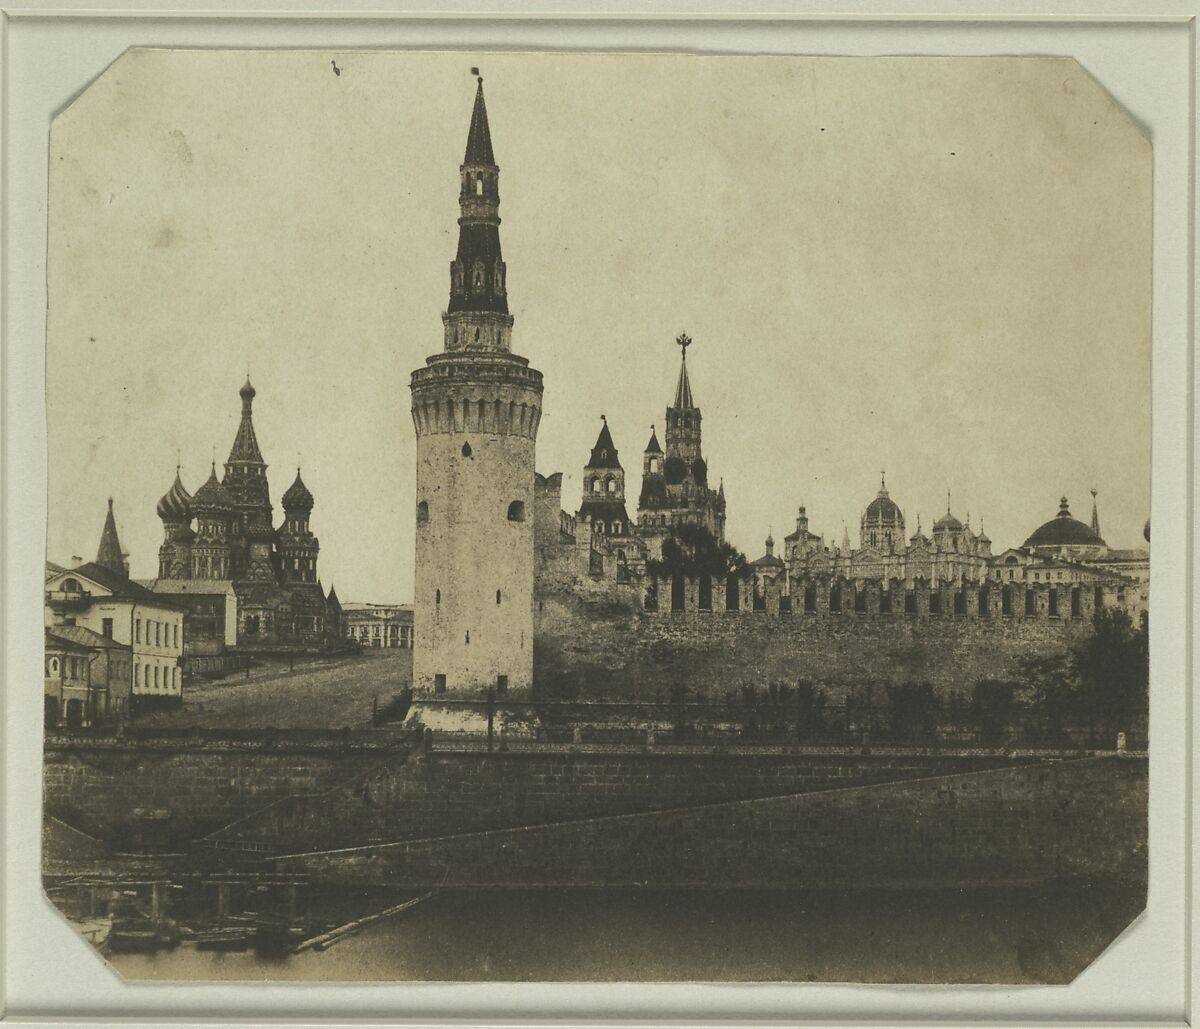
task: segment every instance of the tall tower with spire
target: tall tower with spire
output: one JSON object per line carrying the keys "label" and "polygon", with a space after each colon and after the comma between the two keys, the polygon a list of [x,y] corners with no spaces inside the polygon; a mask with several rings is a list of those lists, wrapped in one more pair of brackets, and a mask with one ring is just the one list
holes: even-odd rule
{"label": "tall tower with spire", "polygon": [[600,535],[625,536],[632,530],[625,506],[625,492],[624,471],[618,457],[618,452],[611,435],[606,418],[602,415],[602,425],[588,462],[583,471],[583,492],[577,518],[590,525],[593,533]]}
{"label": "tall tower with spire", "polygon": [[662,462],[661,481],[650,469],[656,462],[657,436],[653,433],[645,455],[644,480],[638,515],[639,530],[650,546],[654,556],[660,556],[663,540],[675,526],[685,524],[701,526],[719,540],[724,540],[725,516],[725,500],[723,487],[716,491],[709,488],[707,464],[702,454],[701,433],[702,414],[693,397],[686,358],[687,350],[693,341],[685,332],[674,341],[681,348],[681,363],[673,402],[666,410],[665,449]]}
{"label": "tall tower with spire", "polygon": [[248,377],[239,391],[242,407],[240,423],[229,455],[225,463],[222,484],[234,501],[234,516],[230,523],[230,542],[233,559],[232,578],[265,581],[274,579],[271,563],[273,530],[267,466],[262,457],[253,424],[252,411],[256,391]]}
{"label": "tall tower with spire", "polygon": [[542,374],[511,350],[513,318],[508,312],[506,270],[500,249],[498,168],[494,158],[483,88],[479,77],[460,177],[458,250],[450,268],[450,300],[443,318],[443,350],[431,356],[411,376],[412,414],[416,435],[416,526],[413,687],[418,696],[442,694],[476,696],[488,687],[500,693],[521,693],[531,689],[533,668],[534,490],[536,436],[541,416]]}

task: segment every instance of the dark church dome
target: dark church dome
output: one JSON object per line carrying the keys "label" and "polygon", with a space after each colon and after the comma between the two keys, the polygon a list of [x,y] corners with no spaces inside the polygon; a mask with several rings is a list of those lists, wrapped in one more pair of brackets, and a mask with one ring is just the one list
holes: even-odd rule
{"label": "dark church dome", "polygon": [[194,511],[207,510],[232,510],[235,505],[232,495],[217,479],[214,465],[209,477],[192,498],[191,506]]}
{"label": "dark church dome", "polygon": [[672,485],[677,485],[683,482],[687,474],[687,466],[684,460],[678,457],[669,457],[664,464],[664,478],[666,483]]}
{"label": "dark church dome", "polygon": [[190,521],[190,505],[193,498],[182,485],[178,467],[173,484],[166,494],[159,500],[156,511],[159,518],[165,521]]}
{"label": "dark church dome", "polygon": [[1106,546],[1105,541],[1086,524],[1072,517],[1069,510],[1067,497],[1061,499],[1059,511],[1056,517],[1037,528],[1025,541],[1024,547],[1097,546]]}
{"label": "dark church dome", "polygon": [[282,505],[286,512],[310,512],[314,503],[314,499],[311,493],[303,482],[298,467],[296,478],[283,495],[281,499]]}
{"label": "dark church dome", "polygon": [[937,520],[934,524],[934,532],[958,532],[962,531],[964,527],[962,522],[954,516],[948,510],[946,514]]}
{"label": "dark church dome", "polygon": [[901,513],[899,507],[888,495],[881,493],[866,508],[865,517],[871,521],[895,523],[901,521]]}

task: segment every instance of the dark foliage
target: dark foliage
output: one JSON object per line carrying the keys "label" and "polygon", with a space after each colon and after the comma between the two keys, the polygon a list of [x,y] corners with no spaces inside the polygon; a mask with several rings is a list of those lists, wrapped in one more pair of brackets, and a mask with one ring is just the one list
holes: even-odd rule
{"label": "dark foliage", "polygon": [[689,577],[707,576],[722,580],[730,574],[745,578],[752,573],[745,555],[728,543],[718,541],[708,530],[701,526],[684,524],[676,526],[664,541],[661,559],[652,559],[647,562],[647,573],[663,580],[677,574]]}

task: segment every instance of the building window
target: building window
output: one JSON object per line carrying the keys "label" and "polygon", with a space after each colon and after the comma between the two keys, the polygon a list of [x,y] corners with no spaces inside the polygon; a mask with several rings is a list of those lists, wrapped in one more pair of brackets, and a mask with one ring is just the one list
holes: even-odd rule
{"label": "building window", "polygon": [[740,593],[738,580],[735,575],[728,575],[726,581],[726,611],[737,611],[740,607]]}
{"label": "building window", "polygon": [[685,586],[683,576],[678,573],[672,576],[671,597],[671,610],[674,612],[679,612],[684,610],[684,594]]}
{"label": "building window", "polygon": [[418,524],[426,524],[429,520],[429,506],[427,501],[422,500],[418,503],[416,519]]}
{"label": "building window", "polygon": [[942,612],[941,594],[935,590],[930,592],[929,597],[929,613],[932,615],[940,615]]}
{"label": "building window", "polygon": [[440,589],[435,589],[435,604],[440,606],[441,600],[441,593]]}
{"label": "building window", "polygon": [[508,676],[503,674],[497,675],[496,688],[497,694],[502,696],[506,694],[508,686]]}
{"label": "building window", "polygon": [[135,643],[141,643],[142,639],[142,622],[140,618],[135,621]]}
{"label": "building window", "polygon": [[867,610],[867,596],[865,590],[856,590],[854,598],[854,609],[856,613],[865,613]]}
{"label": "building window", "polygon": [[602,491],[602,486],[599,479],[593,479],[591,482],[591,493],[599,495]]}
{"label": "building window", "polygon": [[907,590],[905,594],[904,607],[904,611],[906,615],[915,615],[917,612],[917,602],[915,590]]}
{"label": "building window", "polygon": [[805,613],[815,613],[817,608],[816,601],[816,588],[813,586],[808,586],[804,592],[804,600],[803,604]]}
{"label": "building window", "polygon": [[1094,591],[1094,606],[1098,611],[1104,607],[1104,591],[1103,587],[1097,586]]}
{"label": "building window", "polygon": [[1057,589],[1052,588],[1048,592],[1048,614],[1052,617],[1058,617],[1058,600]]}
{"label": "building window", "polygon": [[468,645],[470,644],[470,633],[468,629],[465,633],[465,644]]}
{"label": "building window", "polygon": [[447,688],[447,681],[445,673],[436,673],[434,677],[434,688],[436,693],[444,693]]}
{"label": "building window", "polygon": [[954,612],[956,616],[966,615],[966,595],[964,591],[960,589],[954,593]]}
{"label": "building window", "polygon": [[161,623],[156,621],[155,624],[155,647],[161,647],[162,626]]}
{"label": "building window", "polygon": [[842,596],[841,585],[831,587],[829,599],[829,610],[833,613],[841,613],[842,607]]}
{"label": "building window", "polygon": [[497,605],[500,605],[502,600],[502,593],[500,589],[497,589],[495,595],[495,601]]}
{"label": "building window", "polygon": [[507,512],[507,520],[514,522],[521,522],[525,521],[525,506],[523,501],[517,500],[510,503]]}
{"label": "building window", "polygon": [[698,589],[698,605],[700,610],[708,611],[712,611],[712,580],[710,575],[702,575],[699,580]]}
{"label": "building window", "polygon": [[79,582],[73,578],[66,578],[63,583],[63,592],[82,592],[81,587]]}
{"label": "building window", "polygon": [[159,688],[160,684],[160,670],[157,664],[154,668],[154,688]]}
{"label": "building window", "polygon": [[1031,590],[1026,588],[1025,597],[1025,616],[1033,616],[1036,612],[1036,594]]}
{"label": "building window", "polygon": [[616,483],[614,477],[609,477],[606,481],[606,489],[608,494],[615,494],[616,490]]}
{"label": "building window", "polygon": [[1076,618],[1081,617],[1081,591],[1079,587],[1074,587],[1071,592],[1071,617]]}
{"label": "building window", "polygon": [[1005,585],[1002,590],[1002,615],[1009,616],[1013,615],[1012,602],[1012,587]]}
{"label": "building window", "polygon": [[102,618],[102,635],[109,639],[113,638],[113,618]]}
{"label": "building window", "polygon": [[981,618],[986,618],[990,616],[990,595],[988,587],[985,585],[978,591],[978,613]]}
{"label": "building window", "polygon": [[890,614],[892,610],[891,597],[891,590],[880,592],[879,603],[879,610],[881,614]]}

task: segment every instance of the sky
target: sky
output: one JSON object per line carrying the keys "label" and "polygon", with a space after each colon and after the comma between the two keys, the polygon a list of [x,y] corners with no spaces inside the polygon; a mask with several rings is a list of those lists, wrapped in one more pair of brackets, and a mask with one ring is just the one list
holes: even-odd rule
{"label": "sky", "polygon": [[458,178],[479,66],[497,159],[514,349],[546,375],[537,470],[564,473],[563,507],[577,509],[583,469],[605,413],[626,470],[629,514],[635,514],[643,448],[675,392],[681,331],[694,339],[687,358],[711,479],[726,485],[728,538],[752,558],[794,528],[798,504],[831,543],[851,535],[883,472],[912,532],[951,508],[1004,550],[1055,514],[1062,494],[1085,522],[1097,488],[1102,532],[1111,547],[1139,546],[1150,507],[1150,144],[1102,88],[1071,60],[1015,58],[807,58],[632,55],[146,50],[128,52],[52,123],[48,274],[49,559],[94,558],[110,495],[134,577],[154,577],[162,531],[154,509],[181,463],[184,485],[193,493],[233,444],[247,370],[256,388],[255,423],[276,506],[299,466],[313,495],[320,578],[346,601],[407,601],[412,591],[415,450],[408,387],[410,372],[439,349],[457,233]]}

